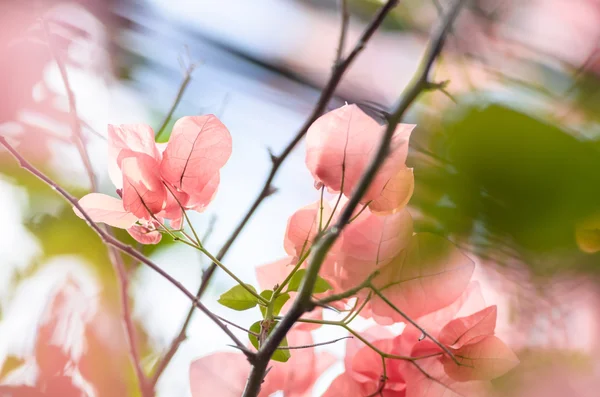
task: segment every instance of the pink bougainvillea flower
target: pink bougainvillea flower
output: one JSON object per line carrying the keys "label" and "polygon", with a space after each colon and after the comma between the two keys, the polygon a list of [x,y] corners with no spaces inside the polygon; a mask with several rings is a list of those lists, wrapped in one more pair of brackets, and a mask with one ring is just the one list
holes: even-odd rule
{"label": "pink bougainvillea flower", "polygon": [[[197,397],[215,396],[224,397],[238,397],[242,395],[250,370],[250,365],[244,355],[237,353],[215,353],[193,361],[190,366],[190,381],[192,396]],[[315,353],[314,348],[294,349],[289,362],[271,362],[269,371],[261,388],[260,397],[267,397],[281,390],[283,397],[308,397],[312,395],[312,387],[321,374],[335,362],[335,358],[329,353]],[[314,344],[311,334],[307,332],[292,331],[287,335],[289,346],[301,346]]]}
{"label": "pink bougainvillea flower", "polygon": [[[316,182],[316,186],[326,186],[330,192],[341,192],[347,196],[351,194],[370,161],[382,136],[384,128],[366,114],[357,105],[345,105],[322,116],[311,125],[306,136],[307,151],[306,156],[306,163]],[[395,212],[405,206],[412,194],[414,182],[412,171],[405,164],[408,152],[408,140],[415,125],[401,124],[396,128],[392,142],[391,153],[379,171],[362,199],[362,203],[368,203],[373,211],[383,213]]]}
{"label": "pink bougainvillea flower", "polygon": [[[518,364],[519,360],[511,350],[498,338],[494,334],[496,324],[497,312],[496,306],[489,306],[470,315],[453,319],[443,326],[439,332],[433,330],[433,334],[438,334],[438,341],[448,348],[462,365],[457,365],[452,358],[443,352],[441,348],[428,339],[423,339],[417,329],[411,326],[407,326],[403,333],[407,340],[412,340],[412,349],[410,355],[415,357],[439,353],[439,356],[432,357],[424,360],[424,364],[434,373],[438,374],[437,380],[444,380],[446,385],[463,390],[472,389],[482,389],[488,386],[486,382],[503,375]],[[431,389],[438,390],[438,386],[432,385],[430,379],[421,379],[417,374],[418,381],[416,386],[408,387],[413,391],[408,394],[420,397],[431,395]],[[462,393],[475,396],[484,394]],[[429,394],[422,394],[426,389]],[[468,303],[463,299],[463,304]]]}
{"label": "pink bougainvillea flower", "polygon": [[[405,397],[406,380],[401,370],[405,363],[399,360],[386,359],[386,366],[387,380],[382,384],[383,363],[380,355],[357,339],[348,339],[346,346],[346,355],[344,360],[345,372],[333,381],[323,397],[348,396],[361,397],[375,395],[383,395],[387,397]],[[393,334],[387,329],[380,327],[373,327],[361,333],[361,336],[378,349],[388,354],[399,354],[399,344]]]}
{"label": "pink bougainvillea flower", "polygon": [[[405,208],[393,214],[385,215],[374,214],[369,208],[360,213],[342,232],[341,237],[331,250],[331,255],[336,263],[333,269],[334,274],[329,277],[335,279],[343,289],[351,288],[361,283],[375,271],[382,268],[399,255],[402,250],[408,246],[413,232],[413,224],[412,217]],[[325,268],[325,271],[332,271],[330,266]]]}
{"label": "pink bougainvillea flower", "polygon": [[[373,283],[389,301],[411,318],[417,318],[436,311],[449,305],[461,296],[469,284],[474,268],[474,262],[466,256],[448,240],[429,233],[420,233],[412,236],[408,246],[386,265],[382,267],[378,276],[374,278]],[[376,296],[371,300],[371,310],[376,316],[390,318],[395,322],[404,321],[403,317],[380,297]]]}
{"label": "pink bougainvillea flower", "polygon": [[[96,193],[89,194],[81,199],[79,203],[93,221],[105,223],[111,226],[127,229],[136,240],[145,244],[156,244],[161,236],[157,230],[164,219],[170,220],[172,228],[180,228],[182,221],[182,208],[202,211],[214,197],[220,180],[220,170],[230,157],[232,144],[229,130],[213,115],[183,117],[175,123],[169,142],[165,145],[155,143],[153,130],[149,126],[142,124],[135,124],[116,126],[109,126],[108,139],[109,175],[122,199]],[[77,215],[82,216],[76,209]]]}
{"label": "pink bougainvillea flower", "polygon": [[461,364],[459,367],[450,357],[443,356],[441,360],[445,371],[449,377],[457,381],[462,382],[473,380],[491,380],[503,375],[516,366],[519,362],[518,358],[506,344],[496,336],[488,336],[475,343],[467,344],[458,349],[452,350],[455,356]]}
{"label": "pink bougainvillea flower", "polygon": [[439,334],[439,341],[444,344],[454,349],[458,349],[465,345],[476,343],[489,335],[493,335],[496,326],[497,310],[495,304],[469,316],[455,319],[446,324]]}
{"label": "pink bougainvillea flower", "polygon": [[[367,208],[362,211],[358,208],[352,222],[345,227],[337,241],[330,251],[322,267],[321,275],[343,288],[350,288],[363,281],[374,271],[388,263],[407,246],[413,232],[412,219],[408,211],[404,209],[392,214],[384,215],[377,214]],[[337,207],[337,211],[333,213],[332,205],[325,200],[322,204],[322,211],[320,200],[298,210],[289,218],[284,241],[284,247],[288,254],[297,258],[307,253],[318,233],[319,229],[336,222],[338,214],[342,211],[348,201],[342,198]]]}

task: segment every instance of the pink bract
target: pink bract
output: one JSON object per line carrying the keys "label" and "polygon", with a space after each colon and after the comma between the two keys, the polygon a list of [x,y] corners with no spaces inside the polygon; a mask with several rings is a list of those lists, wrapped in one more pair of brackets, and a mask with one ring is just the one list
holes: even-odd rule
{"label": "pink bract", "polygon": [[[133,124],[117,126],[109,125],[108,138],[109,174],[123,201],[106,195],[92,193],[82,198],[79,203],[93,221],[105,223],[115,227],[126,228],[135,239],[144,244],[154,244],[160,242],[160,234],[157,230],[158,218],[171,220],[172,227],[177,228],[182,224],[182,208],[202,211],[214,197],[220,181],[220,170],[231,156],[232,144],[229,130],[213,115],[183,117],[175,123],[170,139],[166,146],[155,142],[152,127],[142,124]],[[77,216],[83,216],[76,210]]]}
{"label": "pink bract", "polygon": [[[347,105],[324,114],[312,124],[306,135],[306,163],[315,180],[317,185],[324,185],[331,192],[342,192],[345,196],[350,196],[364,172],[381,139],[384,128],[366,114],[357,105]],[[411,169],[407,168],[405,163],[408,151],[408,140],[415,125],[401,124],[396,127],[392,141],[390,154],[372,182],[361,202],[369,203],[373,211],[384,213],[394,212],[405,206],[412,194],[414,182]]]}

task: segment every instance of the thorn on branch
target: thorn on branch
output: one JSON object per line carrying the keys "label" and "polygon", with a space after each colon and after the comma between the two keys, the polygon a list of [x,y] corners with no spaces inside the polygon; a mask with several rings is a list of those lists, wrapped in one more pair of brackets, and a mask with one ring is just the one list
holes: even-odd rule
{"label": "thorn on branch", "polygon": [[274,194],[278,191],[278,188],[271,186],[269,186],[266,190],[264,196],[265,198],[270,196]]}
{"label": "thorn on branch", "polygon": [[278,163],[280,159],[277,155],[276,156],[271,148],[267,148],[267,150],[269,154],[271,162],[274,164]]}
{"label": "thorn on branch", "polygon": [[437,82],[427,82],[426,81],[424,90],[443,90],[449,85],[450,81],[451,80],[443,80],[445,81]]}

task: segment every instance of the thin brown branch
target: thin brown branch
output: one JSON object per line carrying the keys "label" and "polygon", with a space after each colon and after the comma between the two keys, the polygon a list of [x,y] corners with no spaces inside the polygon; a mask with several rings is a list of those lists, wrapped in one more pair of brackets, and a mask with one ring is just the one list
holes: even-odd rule
{"label": "thin brown branch", "polygon": [[67,201],[80,212],[89,225],[99,236],[105,244],[113,247],[134,259],[148,266],[154,271],[164,278],[178,289],[192,301],[197,308],[201,311],[223,330],[242,351],[250,358],[254,356],[236,336],[221,322],[217,316],[213,313],[195,297],[195,295],[186,288],[178,281],[144,255],[132,247],[120,241],[108,233],[95,223],[79,204],[77,199],[70,194],[65,189],[58,185],[30,163],[15,150],[13,146],[8,143],[4,137],[0,136],[0,145],[4,146],[18,162],[20,166],[35,176],[56,191]]}
{"label": "thin brown branch", "polygon": [[334,67],[340,62],[342,61],[346,40],[349,23],[350,14],[348,9],[347,0],[339,0],[340,15],[341,21],[340,33],[335,60],[334,63]]}
{"label": "thin brown branch", "polygon": [[49,50],[58,67],[66,92],[69,105],[70,122],[72,131],[71,139],[79,153],[90,182],[92,191],[97,191],[94,172],[86,146],[82,135],[80,121],[77,112],[76,102],[74,93],[71,87],[67,71],[65,65],[62,61],[60,55],[52,42],[52,38],[48,22],[42,16],[41,23],[46,36]]}
{"label": "thin brown branch", "polygon": [[432,341],[439,347],[459,366],[463,365],[455,356],[445,345],[441,343],[423,328],[401,310],[397,307],[375,287],[371,284],[370,289],[391,308],[399,314],[411,324],[420,331],[421,331],[423,335],[427,337]]}
{"label": "thin brown branch", "polygon": [[[140,356],[137,347],[137,342],[135,326],[133,322],[128,300],[129,300],[128,289],[129,283],[128,278],[122,257],[120,252],[112,246],[108,246],[109,256],[115,270],[120,287],[120,297],[122,309],[122,317],[130,358],[137,378],[140,391],[142,396],[154,396],[153,388],[148,381],[148,379],[142,369]],[[112,231],[107,227],[107,233],[112,236]]]}
{"label": "thin brown branch", "polygon": [[[137,347],[137,341],[135,327],[132,320],[131,312],[129,307],[128,278],[120,252],[111,246],[107,246],[109,257],[114,269],[119,283],[123,325],[127,342],[130,358],[138,383],[142,397],[150,397],[154,395],[153,388],[149,386],[148,379],[142,369],[140,357]],[[59,69],[60,73],[67,95],[69,106],[69,112],[71,128],[72,132],[71,139],[78,151],[87,173],[92,191],[96,191],[95,174],[91,165],[91,161],[83,139],[81,127],[82,122],[78,115],[75,96],[71,86],[66,68],[53,44],[50,29],[46,20],[42,17],[41,22],[46,35],[48,47]],[[105,226],[104,230],[109,236],[113,237],[111,228]],[[86,123],[87,128],[91,131],[96,132]]]}
{"label": "thin brown branch", "polygon": [[377,150],[336,223],[322,235],[313,247],[313,255],[308,265],[305,277],[297,296],[288,312],[273,330],[257,353],[246,386],[243,397],[255,397],[259,394],[269,361],[286,334],[304,313],[311,310],[314,306],[311,300],[311,295],[318,276],[319,271],[329,251],[352,216],[354,211],[389,153],[392,139],[395,129],[407,110],[421,93],[430,87],[429,77],[433,64],[441,52],[447,35],[465,0],[456,0],[448,12],[441,18],[441,22],[434,32],[423,56],[420,65],[413,78],[402,94],[398,103],[388,119],[388,124]]}
{"label": "thin brown branch", "polygon": [[291,346],[280,346],[276,348],[279,350],[289,350],[304,349],[333,344],[339,341],[353,338],[353,336],[344,336],[346,337],[341,337],[333,340],[324,342],[305,345]]}
{"label": "thin brown branch", "polygon": [[[279,155],[271,155],[272,165],[270,172],[259,193],[243,218],[233,231],[216,256],[217,260],[222,260],[263,201],[274,193],[273,182],[281,166],[292,151],[302,139],[314,121],[323,114],[346,70],[363,50],[386,16],[400,0],[389,0],[379,10],[367,26],[353,49],[348,56],[334,65],[331,75],[310,115],[293,138]],[[181,329],[165,356],[161,361],[161,367],[166,367],[178,348],[185,336],[193,314],[193,306],[189,311]],[[200,299],[208,286],[217,268],[217,264],[213,262],[203,274],[196,297]]]}
{"label": "thin brown branch", "polygon": [[249,330],[243,327],[236,324],[235,323],[220,316],[217,316],[221,321],[247,333],[256,337],[260,336],[259,335],[259,334]]}
{"label": "thin brown branch", "polygon": [[175,98],[168,112],[160,126],[155,136],[156,140],[158,140],[166,128],[182,98],[185,91],[191,80],[192,74],[195,68],[195,65],[191,64],[185,71],[184,77],[180,85],[179,89]]}

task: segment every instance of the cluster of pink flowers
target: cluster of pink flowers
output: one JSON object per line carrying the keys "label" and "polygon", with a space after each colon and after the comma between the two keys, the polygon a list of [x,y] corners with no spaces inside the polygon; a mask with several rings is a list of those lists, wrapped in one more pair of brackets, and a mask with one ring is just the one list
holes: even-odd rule
{"label": "cluster of pink flowers", "polygon": [[175,123],[168,144],[156,144],[154,132],[150,126],[142,124],[109,126],[108,137],[109,176],[117,189],[117,193],[122,199],[98,193],[92,193],[83,197],[79,203],[93,221],[128,230],[132,237],[144,244],[156,244],[161,240],[161,234],[158,230],[163,221],[168,219],[172,228],[177,229],[182,226],[183,209],[202,211],[214,197],[220,181],[220,170],[230,157],[232,148],[231,136],[226,127],[213,115],[182,117]]}
{"label": "cluster of pink flowers", "polygon": [[[483,396],[490,380],[504,374],[518,363],[517,357],[494,333],[496,322],[496,306],[485,307],[477,283],[470,280],[475,264],[447,240],[428,233],[414,233],[411,215],[405,207],[413,192],[413,172],[406,165],[409,136],[415,125],[400,124],[395,132],[391,152],[361,202],[365,208],[358,208],[353,219],[328,254],[320,273],[333,288],[320,296],[342,292],[359,285],[378,270],[371,282],[387,299],[371,294],[367,288],[353,296],[360,301],[369,300],[358,315],[374,320],[377,325],[360,334],[373,346],[388,355],[418,358],[417,360],[385,358],[385,371],[381,354],[356,338],[348,340],[344,362],[345,372],[337,377],[323,396],[361,397],[379,395],[387,397],[429,397],[462,395]],[[270,289],[282,282],[311,245],[322,228],[333,223],[355,188],[382,136],[382,127],[354,105],[347,105],[321,116],[309,129],[306,139],[307,148],[306,163],[315,180],[315,186],[336,194],[330,202],[320,200],[299,210],[290,217],[284,240],[285,258],[256,269],[260,288]],[[239,397],[242,393],[251,366],[241,353],[215,353],[192,362],[190,374],[193,397],[213,395]],[[334,361],[330,355],[316,353],[310,348],[293,351],[287,363],[273,362],[261,390],[261,396],[268,396],[277,391],[288,397],[310,396],[315,381]],[[288,335],[289,346],[312,344],[311,331],[321,325],[299,322]],[[395,335],[384,326],[406,321],[405,315],[414,320],[442,345],[444,349],[409,323],[400,335]],[[302,318],[322,319],[322,309],[316,309]],[[294,298],[293,293],[280,312],[284,316]],[[346,300],[333,304],[340,309],[347,308],[350,301]],[[388,304],[386,300],[401,310],[402,314]],[[445,350],[452,352],[453,358]]]}
{"label": "cluster of pink flowers", "polygon": [[[456,394],[481,396],[490,380],[507,372],[518,363],[516,356],[494,333],[496,322],[496,306],[484,307],[478,284],[470,281],[475,264],[447,240],[429,233],[414,233],[411,215],[405,207],[412,195],[414,182],[412,169],[406,166],[409,137],[415,125],[400,124],[394,133],[390,153],[363,198],[352,219],[329,252],[319,274],[332,288],[318,296],[325,296],[346,291],[370,279],[370,285],[349,298],[332,303],[340,310],[347,310],[354,299],[362,305],[359,315],[378,324],[361,335],[371,346],[358,339],[348,339],[344,372],[335,379],[324,396],[436,397]],[[90,194],[80,199],[80,205],[94,221],[125,229],[140,243],[157,243],[167,219],[172,230],[181,229],[185,210],[202,211],[215,195],[219,182],[219,171],[231,156],[231,137],[225,126],[213,115],[185,118],[176,121],[168,144],[156,144],[153,130],[147,125],[126,125],[109,127],[109,173],[121,199],[97,193]],[[284,240],[285,258],[257,268],[258,285],[265,290],[275,289],[289,274],[296,264],[306,265],[305,257],[320,232],[335,223],[364,172],[382,136],[383,128],[355,105],[346,105],[322,116],[308,129],[306,163],[315,180],[315,186],[332,194],[331,201],[321,199],[295,212],[289,219]],[[242,393],[251,366],[240,353],[217,353],[194,361],[190,369],[192,394],[196,397],[212,396],[237,397]],[[329,354],[316,354],[312,348],[294,350],[287,362],[274,362],[260,393],[265,397],[279,390],[289,397],[310,396],[316,379],[336,360]],[[307,314],[293,328],[287,338],[290,346],[313,345],[311,331],[319,327],[323,312],[320,308]],[[386,326],[401,322],[408,322],[401,335],[394,335]],[[284,316],[294,299],[295,291],[287,291],[291,298],[281,308]],[[425,329],[430,337],[409,322],[408,317]]]}

